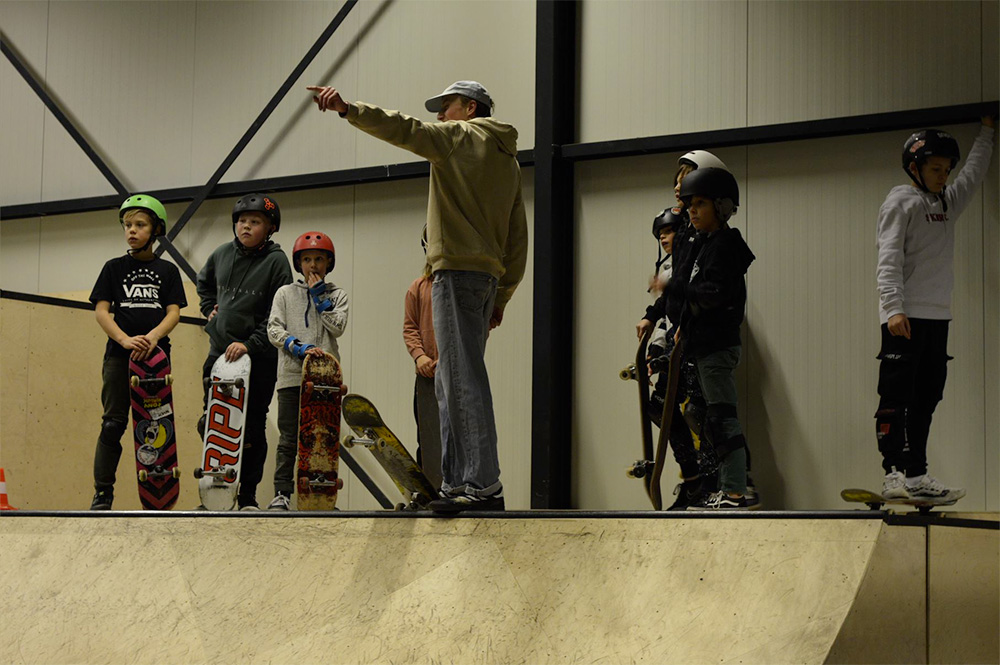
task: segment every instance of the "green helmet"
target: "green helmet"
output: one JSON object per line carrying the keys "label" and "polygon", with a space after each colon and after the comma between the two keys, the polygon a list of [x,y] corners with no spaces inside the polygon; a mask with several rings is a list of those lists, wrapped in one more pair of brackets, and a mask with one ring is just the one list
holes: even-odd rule
{"label": "green helmet", "polygon": [[[141,194],[137,194],[129,197],[123,202],[120,208],[119,215],[120,222],[122,221],[125,213],[131,209],[142,209],[151,215],[154,219],[154,235],[166,235],[166,230],[167,216],[165,208],[161,202],[152,196]],[[158,234],[155,229],[155,222],[159,222],[161,228]]]}

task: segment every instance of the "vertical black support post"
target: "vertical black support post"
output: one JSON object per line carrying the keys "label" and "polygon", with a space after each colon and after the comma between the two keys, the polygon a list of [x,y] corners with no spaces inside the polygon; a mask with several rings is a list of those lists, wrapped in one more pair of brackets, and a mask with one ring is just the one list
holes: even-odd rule
{"label": "vertical black support post", "polygon": [[534,278],[531,491],[531,507],[538,509],[570,508],[571,490],[572,327],[574,304],[573,284],[574,188],[574,165],[561,157],[561,146],[576,141],[577,22],[578,0],[536,0],[536,83],[535,106]]}

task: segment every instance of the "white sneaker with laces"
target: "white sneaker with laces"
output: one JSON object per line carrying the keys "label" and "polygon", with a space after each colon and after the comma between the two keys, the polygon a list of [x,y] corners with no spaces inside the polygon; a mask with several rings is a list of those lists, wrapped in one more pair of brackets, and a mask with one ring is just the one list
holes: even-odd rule
{"label": "white sneaker with laces", "polygon": [[882,495],[884,499],[905,499],[911,497],[908,491],[906,479],[903,473],[894,470],[884,476]]}
{"label": "white sneaker with laces", "polygon": [[282,510],[286,511],[290,510],[290,497],[282,493],[278,493],[266,508],[269,510]]}
{"label": "white sneaker with laces", "polygon": [[957,500],[965,495],[966,491],[961,488],[949,488],[939,481],[928,474],[923,475],[911,478],[906,478],[905,483],[905,487],[910,497],[916,499],[953,498]]}

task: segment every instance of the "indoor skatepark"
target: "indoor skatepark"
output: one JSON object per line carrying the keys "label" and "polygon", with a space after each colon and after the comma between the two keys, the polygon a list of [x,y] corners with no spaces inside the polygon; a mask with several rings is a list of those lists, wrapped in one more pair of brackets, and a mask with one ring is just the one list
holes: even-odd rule
{"label": "indoor skatepark", "polygon": [[[1000,193],[996,148],[984,183],[957,227],[950,375],[931,433],[930,463],[936,474],[969,490],[960,504],[927,518],[856,510],[838,497],[844,487],[878,488],[882,475],[873,431],[878,349],[874,220],[887,189],[902,182],[898,149],[909,132],[929,125],[948,129],[966,150],[1000,95],[998,2],[572,2],[568,19],[546,2],[363,1],[358,3],[0,2],[5,61],[0,66],[0,153],[18,158],[0,160],[0,464],[16,514],[0,513],[0,661],[17,663],[182,662],[845,662],[997,662],[1000,465]],[[83,514],[93,492],[93,451],[100,420],[102,334],[87,299],[102,262],[124,250],[116,218],[119,186],[159,194],[174,227],[220,168],[223,173],[172,243],[194,270],[231,234],[232,201],[251,191],[273,192],[286,218],[276,240],[288,250],[298,233],[321,228],[338,244],[333,280],[351,295],[351,320],[341,343],[345,383],[374,402],[402,442],[413,446],[413,364],[400,339],[403,292],[424,265],[418,239],[427,208],[427,165],[315,112],[302,87],[312,83],[337,84],[348,96],[419,114],[424,99],[454,79],[482,79],[498,102],[497,115],[517,126],[532,253],[524,279],[487,348],[508,514],[450,520],[386,512],[348,469],[336,515],[201,515],[191,471],[199,452],[200,369],[208,347],[193,285],[172,341],[182,498],[169,516],[140,514],[127,436],[111,515]],[[634,386],[616,378],[635,353],[635,322],[651,299],[645,291],[656,254],[649,223],[672,199],[668,184],[681,153],[709,148],[733,168],[745,198],[734,221],[758,257],[749,271],[738,401],[764,509],[749,517],[652,514],[640,483],[623,472],[640,455]],[[357,462],[392,499],[392,483],[361,450]],[[917,59],[928,23],[936,28],[940,59]],[[271,499],[272,453],[257,495],[262,506]],[[262,25],[268,34],[251,49],[232,48]],[[19,61],[63,116],[44,102],[11,59]],[[320,32],[342,13],[342,21],[306,63]],[[271,114],[246,143],[241,133],[269,106]],[[679,471],[670,461],[662,488],[668,497]],[[272,97],[301,63],[305,66],[283,96]],[[267,437],[277,440],[272,404]]]}

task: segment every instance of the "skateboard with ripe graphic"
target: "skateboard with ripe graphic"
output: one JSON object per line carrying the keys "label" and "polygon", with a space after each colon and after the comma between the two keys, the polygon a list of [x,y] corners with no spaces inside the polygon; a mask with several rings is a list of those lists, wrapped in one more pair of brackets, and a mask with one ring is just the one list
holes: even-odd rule
{"label": "skateboard with ripe graphic", "polygon": [[193,474],[199,481],[199,492],[202,504],[208,510],[223,511],[232,510],[235,505],[238,491],[243,448],[245,416],[251,361],[247,354],[232,363],[220,356],[213,365],[210,376],[205,379],[208,397],[202,459]]}
{"label": "skateboard with ripe graphic", "polygon": [[338,490],[343,487],[343,480],[338,476],[340,445],[341,397],[348,389],[343,385],[341,368],[335,357],[327,352],[320,356],[307,355],[303,363],[302,380],[300,391],[297,478],[297,506],[299,510],[334,510],[336,503]]}
{"label": "skateboard with ripe graphic", "polygon": [[146,360],[129,360],[129,384],[139,496],[144,510],[170,510],[176,502],[179,495],[179,474],[172,401],[172,378],[169,360],[162,348],[156,347]]}

